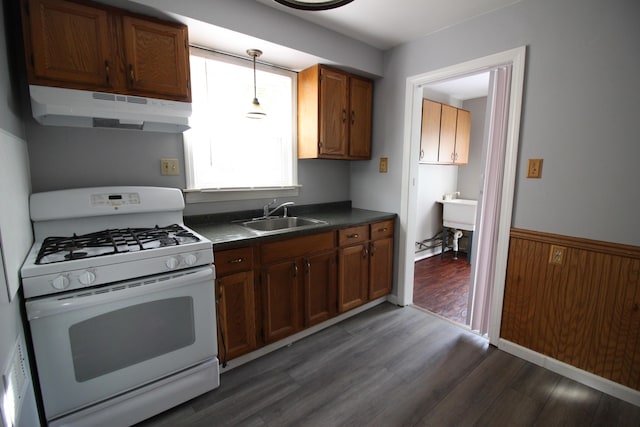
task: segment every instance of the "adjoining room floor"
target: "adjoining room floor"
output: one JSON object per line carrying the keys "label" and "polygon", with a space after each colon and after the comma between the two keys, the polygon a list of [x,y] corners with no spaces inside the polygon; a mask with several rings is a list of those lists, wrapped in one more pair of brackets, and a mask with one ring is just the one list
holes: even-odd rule
{"label": "adjoining room floor", "polygon": [[317,426],[546,426],[640,426],[640,408],[607,395],[497,349],[475,334],[413,307],[401,308],[385,303],[221,375],[221,387],[140,424],[145,427],[294,426],[298,427]]}
{"label": "adjoining room floor", "polygon": [[468,300],[470,283],[471,267],[467,262],[467,254],[460,252],[456,261],[451,252],[446,252],[444,258],[438,255],[415,262],[413,304],[458,323],[466,324]]}

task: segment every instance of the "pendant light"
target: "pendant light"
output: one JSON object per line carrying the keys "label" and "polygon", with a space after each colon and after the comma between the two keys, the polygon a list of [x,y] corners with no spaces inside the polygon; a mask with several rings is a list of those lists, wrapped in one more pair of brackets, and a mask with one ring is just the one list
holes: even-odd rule
{"label": "pendant light", "polygon": [[326,10],[335,8],[340,7],[347,4],[352,2],[354,0],[274,0],[283,5],[293,8],[303,10],[311,11]]}
{"label": "pendant light", "polygon": [[262,51],[257,49],[247,49],[247,54],[253,58],[254,93],[254,97],[251,105],[249,110],[247,114],[247,118],[256,119],[260,119],[265,118],[266,114],[262,108],[257,98],[256,87],[256,58],[262,55]]}

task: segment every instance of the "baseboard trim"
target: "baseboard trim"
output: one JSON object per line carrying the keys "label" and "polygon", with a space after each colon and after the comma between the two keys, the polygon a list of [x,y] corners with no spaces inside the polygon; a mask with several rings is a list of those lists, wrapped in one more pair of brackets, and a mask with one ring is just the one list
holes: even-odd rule
{"label": "baseboard trim", "polygon": [[290,345],[304,338],[329,327],[335,324],[347,319],[387,301],[388,297],[384,296],[360,306],[326,321],[303,330],[297,333],[276,342],[269,344],[254,351],[228,361],[225,367],[220,366],[220,374],[224,373],[277,350]]}
{"label": "baseboard trim", "polygon": [[560,361],[529,349],[501,338],[498,343],[498,348],[508,353],[545,368],[551,371],[622,400],[634,405],[640,407],[640,391],[630,388]]}

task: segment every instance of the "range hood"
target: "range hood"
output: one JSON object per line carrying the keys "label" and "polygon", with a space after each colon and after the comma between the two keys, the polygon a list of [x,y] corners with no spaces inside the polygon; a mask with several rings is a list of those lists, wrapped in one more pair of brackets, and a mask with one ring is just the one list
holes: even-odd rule
{"label": "range hood", "polygon": [[188,119],[191,114],[191,104],[183,102],[116,94],[34,85],[30,85],[30,93],[33,116],[40,123],[44,125],[103,128],[132,129],[157,132],[180,133],[189,129]]}

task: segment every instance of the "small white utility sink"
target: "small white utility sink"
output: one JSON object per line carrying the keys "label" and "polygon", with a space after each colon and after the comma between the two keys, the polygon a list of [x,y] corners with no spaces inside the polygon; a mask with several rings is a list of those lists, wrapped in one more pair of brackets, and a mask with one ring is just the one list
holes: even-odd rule
{"label": "small white utility sink", "polygon": [[452,199],[450,200],[437,200],[437,202],[443,204],[443,225],[444,227],[470,231],[474,231],[476,218],[477,200],[459,199]]}

